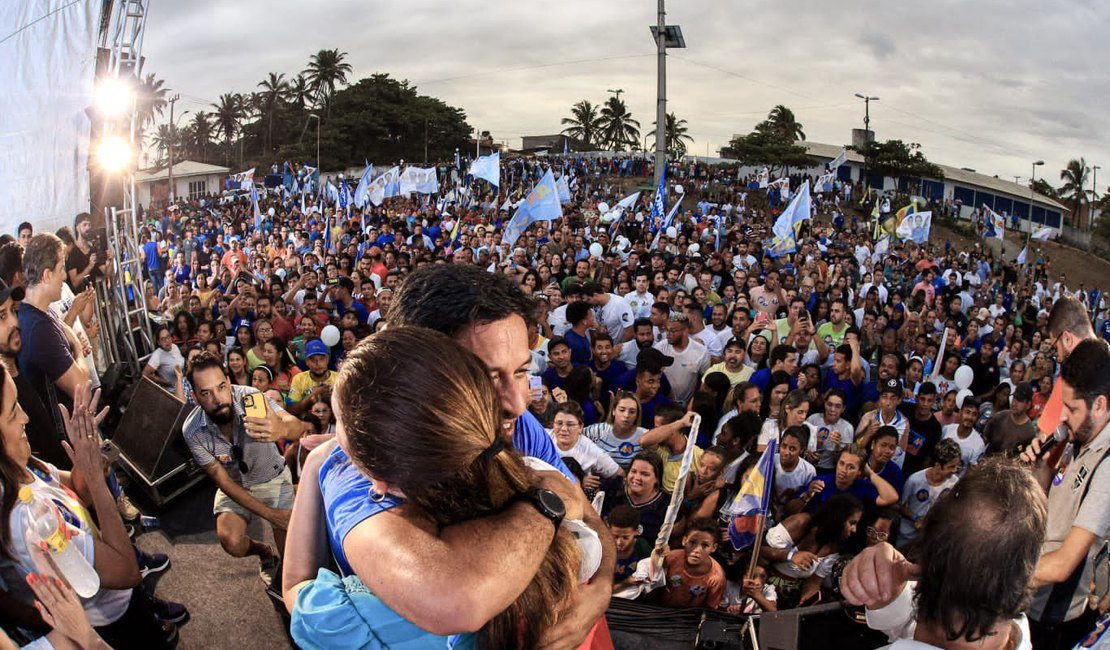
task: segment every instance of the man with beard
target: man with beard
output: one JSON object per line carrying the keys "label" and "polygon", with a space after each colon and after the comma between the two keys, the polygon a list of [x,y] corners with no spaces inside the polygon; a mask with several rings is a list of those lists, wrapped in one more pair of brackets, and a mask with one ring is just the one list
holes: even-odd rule
{"label": "man with beard", "polygon": [[1071,648],[1094,627],[1097,612],[1086,607],[1097,557],[1110,531],[1110,472],[1103,466],[1110,443],[1110,347],[1103,341],[1089,337],[1076,344],[1062,366],[1059,383],[1065,420],[1071,444],[1058,444],[1042,457],[1040,441],[1035,438],[1022,456],[1023,461],[1034,463],[1034,474],[1048,494],[1048,523],[1043,550],[1034,572],[1033,585],[1039,588],[1029,609],[1034,647],[1039,649]]}
{"label": "man with beard", "polygon": [[[274,442],[282,437],[294,440],[304,433],[313,433],[311,424],[297,420],[271,401],[265,400],[266,417],[246,417],[245,402],[248,397],[261,403],[265,399],[257,389],[232,384],[220,359],[208,352],[202,352],[186,369],[197,405],[183,424],[183,436],[194,458],[218,486],[213,507],[218,538],[225,551],[232,557],[259,556],[261,580],[269,587],[279,555],[283,550],[294,494],[290,473]],[[246,527],[256,515],[269,522],[278,548],[249,537]]]}

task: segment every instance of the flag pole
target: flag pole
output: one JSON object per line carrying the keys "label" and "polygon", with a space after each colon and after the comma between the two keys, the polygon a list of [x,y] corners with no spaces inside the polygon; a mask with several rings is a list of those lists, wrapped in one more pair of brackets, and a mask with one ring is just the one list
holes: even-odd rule
{"label": "flag pole", "polygon": [[692,462],[694,449],[701,423],[701,416],[695,413],[693,417],[679,471],[671,498],[663,523],[657,536],[652,554],[652,576],[657,575],[662,566],[665,553],[679,511],[683,501],[686,482]]}

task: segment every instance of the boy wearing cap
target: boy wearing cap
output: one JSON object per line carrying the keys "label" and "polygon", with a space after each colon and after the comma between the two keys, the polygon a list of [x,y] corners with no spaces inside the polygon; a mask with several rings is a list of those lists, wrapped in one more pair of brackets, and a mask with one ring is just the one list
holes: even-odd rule
{"label": "boy wearing cap", "polygon": [[883,381],[880,387],[880,393],[877,408],[864,414],[861,418],[856,430],[856,443],[866,448],[871,439],[880,427],[887,426],[893,427],[898,432],[898,446],[891,461],[901,469],[905,456],[905,451],[908,440],[908,421],[898,408],[902,401],[903,390],[901,380],[895,377],[890,377]]}
{"label": "boy wearing cap", "polygon": [[292,378],[289,399],[291,403],[287,408],[288,412],[298,417],[310,407],[309,398],[314,391],[321,385],[332,385],[337,374],[328,368],[330,354],[326,345],[319,339],[314,339],[307,342],[305,346],[305,361],[308,371],[299,373]]}

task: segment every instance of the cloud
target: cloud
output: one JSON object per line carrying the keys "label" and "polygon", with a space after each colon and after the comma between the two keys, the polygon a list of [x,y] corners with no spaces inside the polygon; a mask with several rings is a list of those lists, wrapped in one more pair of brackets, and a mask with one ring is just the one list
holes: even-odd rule
{"label": "cloud", "polygon": [[[1110,49],[1101,32],[1110,17],[1110,4],[1090,1],[1058,4],[1019,0],[936,0],[926,3],[801,0],[755,6],[739,0],[689,0],[669,3],[668,24],[681,24],[688,46],[668,56],[668,109],[687,120],[697,153],[722,147],[734,133],[747,133],[776,103],[791,106],[812,141],[842,143],[862,124],[863,104],[852,95],[859,92],[882,97],[871,105],[872,126],[880,139],[896,138],[921,143],[931,160],[1007,176],[1028,174],[1029,160],[1045,158],[1049,169],[1061,169],[1070,158],[1084,156],[1093,164],[1110,161],[1110,121],[1100,104],[1110,93],[1110,79],[1100,68]],[[655,5],[637,0],[566,0],[556,4],[429,1],[412,3],[335,0],[323,4],[277,0],[262,4],[196,0],[186,3],[159,3],[151,9],[144,43],[147,66],[182,96],[187,108],[203,108],[225,91],[248,92],[270,72],[297,73],[315,50],[332,47],[347,52],[356,80],[379,71],[414,82],[423,91],[464,109],[469,122],[516,146],[521,135],[557,132],[571,105],[581,99],[604,102],[608,89],[624,89],[622,96],[647,133],[654,119],[656,75],[654,49],[647,26],[656,22]]]}

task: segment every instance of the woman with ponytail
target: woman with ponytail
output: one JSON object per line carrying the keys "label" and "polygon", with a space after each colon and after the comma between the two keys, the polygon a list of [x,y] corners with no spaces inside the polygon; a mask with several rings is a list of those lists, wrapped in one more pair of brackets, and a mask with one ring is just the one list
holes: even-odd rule
{"label": "woman with ponytail", "polygon": [[[461,629],[422,629],[407,621],[403,604],[394,612],[373,594],[375,574],[359,571],[364,554],[359,524],[370,517],[404,517],[436,536],[451,534],[449,527],[517,507],[534,507],[521,497],[540,483],[533,468],[547,470],[541,461],[525,459],[502,440],[500,399],[487,370],[478,358],[442,334],[419,328],[397,326],[369,337],[349,354],[333,387],[333,406],[337,416],[336,441],[314,451],[313,456],[326,455],[313,482],[307,462],[300,492],[319,491],[324,505],[324,523],[295,509],[289,527],[285,600],[292,613],[291,633],[300,647],[533,648],[571,602],[577,585],[593,574],[600,559],[600,542],[580,523],[571,503],[531,581],[510,593],[490,575],[490,611],[474,615],[467,634],[438,638]],[[322,568],[314,580],[290,580],[290,567],[309,559],[325,567],[327,550],[297,547],[314,536],[298,534],[299,528],[324,525],[340,576]],[[346,489],[362,474],[370,479],[370,492]]]}

